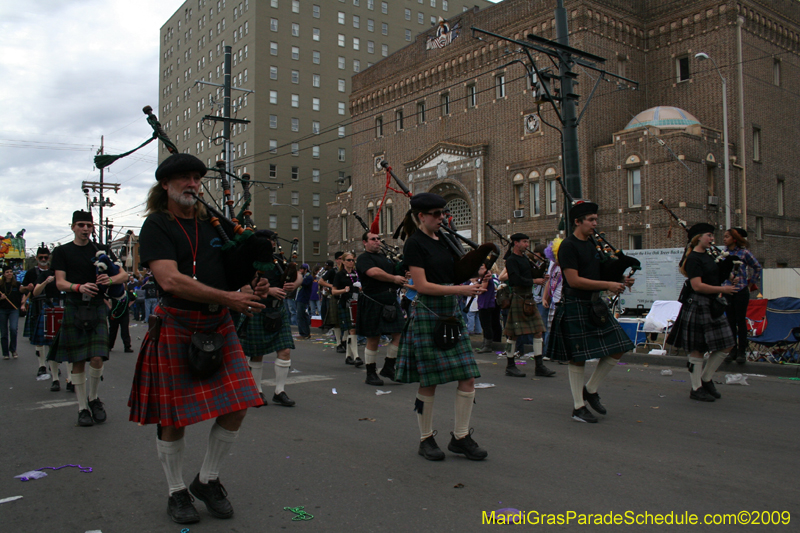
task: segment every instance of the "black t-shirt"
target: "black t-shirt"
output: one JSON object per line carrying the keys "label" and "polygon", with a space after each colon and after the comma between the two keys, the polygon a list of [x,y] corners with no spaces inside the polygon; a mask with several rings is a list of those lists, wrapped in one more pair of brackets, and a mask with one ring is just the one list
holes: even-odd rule
{"label": "black t-shirt", "polygon": [[[564,239],[559,248],[558,253],[558,259],[562,272],[571,269],[577,270],[579,277],[597,281],[601,280],[600,261],[597,250],[593,242],[589,240],[584,241],[577,238],[573,234]],[[566,275],[563,279],[564,287],[570,288]]]}
{"label": "black t-shirt", "polygon": [[158,287],[153,276],[149,275],[141,287],[145,292],[145,299],[158,299]]}
{"label": "black t-shirt", "polygon": [[353,295],[360,292],[359,288],[353,286],[354,282],[361,281],[357,271],[354,269],[352,273],[348,273],[344,268],[336,273],[333,284],[336,289],[339,290],[343,289],[348,286],[351,287],[349,292],[343,293],[339,295],[340,301],[345,301],[353,298]]}
{"label": "black t-shirt", "polygon": [[[7,299],[0,299],[0,309],[13,310],[15,306],[17,310],[21,306],[22,294],[20,291],[20,284],[15,280],[13,280],[9,283],[0,283],[0,289]],[[11,304],[13,304],[13,308]]]}
{"label": "black t-shirt", "polygon": [[505,264],[508,274],[509,285],[513,287],[533,287],[533,278],[530,261],[525,257],[512,253],[506,260]]}
{"label": "black t-shirt", "polygon": [[196,268],[194,272],[197,280],[208,286],[222,290],[228,290],[222,251],[222,242],[218,233],[208,220],[185,219],[171,216],[166,213],[160,212],[149,215],[142,226],[140,237],[140,257],[142,265],[147,266],[153,260],[171,260],[176,262],[180,273],[193,277],[193,251],[196,252]]}
{"label": "black t-shirt", "polygon": [[403,261],[407,267],[418,267],[424,269],[427,281],[431,283],[442,284],[454,284],[454,272],[455,258],[441,236],[436,240],[428,236],[422,230],[416,230],[405,242],[403,254]]}
{"label": "black t-shirt", "polygon": [[[27,271],[23,279],[22,285],[27,287],[31,283],[35,286],[42,283],[50,276],[55,276],[55,273],[53,269],[42,270],[41,271],[38,266],[32,268]],[[60,297],[60,292],[56,286],[55,280],[46,286],[39,296],[53,299]],[[29,298],[33,298],[32,291],[28,293]]]}
{"label": "black t-shirt", "polygon": [[376,294],[396,289],[397,285],[392,282],[381,281],[367,275],[367,271],[375,267],[379,268],[392,276],[394,272],[394,263],[382,254],[365,252],[358,257],[356,264],[356,269],[362,284],[362,288],[365,294]]}
{"label": "black t-shirt", "polygon": [[335,277],[338,271],[334,268],[330,268],[332,269],[327,270],[323,276],[322,275],[322,280],[332,285],[334,284]]}
{"label": "black t-shirt", "polygon": [[87,245],[80,246],[72,242],[56,247],[52,253],[51,266],[54,271],[64,271],[66,281],[74,284],[95,283],[98,275],[95,264],[97,251],[104,251],[112,261],[117,261],[116,256],[103,245],[99,245],[90,241]]}
{"label": "black t-shirt", "polygon": [[719,266],[709,254],[692,251],[688,255],[683,267],[689,280],[693,278],[700,277],[702,282],[709,285],[716,286],[720,286]]}

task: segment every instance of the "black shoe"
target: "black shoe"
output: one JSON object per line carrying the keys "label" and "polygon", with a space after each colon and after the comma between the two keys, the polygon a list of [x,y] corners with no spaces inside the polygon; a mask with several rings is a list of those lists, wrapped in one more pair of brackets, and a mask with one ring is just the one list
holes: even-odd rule
{"label": "black shoe", "polygon": [[721,394],[717,390],[713,381],[702,381],[701,379],[702,388],[712,396],[716,399],[721,399]]}
{"label": "black shoe", "polygon": [[737,351],[734,347],[728,354],[724,359],[724,363],[733,363],[737,358]]}
{"label": "black shoe", "polygon": [[549,369],[543,363],[543,356],[535,356],[535,376],[544,377],[551,377],[555,376],[556,372]]}
{"label": "black shoe", "polygon": [[134,350],[129,346],[124,348],[124,353],[134,353]]}
{"label": "black shoe", "polygon": [[354,364],[356,368],[358,368],[364,365],[364,361],[359,357],[358,356],[354,359],[353,364]]}
{"label": "black shoe", "polygon": [[477,353],[490,353],[494,351],[492,347],[492,345],[491,341],[484,341],[484,342],[481,347],[477,350]]}
{"label": "black shoe", "polygon": [[79,410],[78,425],[82,427],[89,427],[94,425],[94,421],[90,412],[88,409]]}
{"label": "black shoe", "polygon": [[470,429],[468,434],[464,437],[460,439],[456,439],[452,431],[451,434],[451,440],[448,445],[448,450],[454,453],[463,454],[469,459],[477,461],[485,459],[488,455],[488,452],[480,447],[471,437],[474,429]]}
{"label": "black shoe", "polygon": [[38,377],[47,373],[47,370],[45,366],[40,366],[37,371],[37,377]]}
{"label": "black shoe", "polygon": [[335,350],[337,354],[338,353],[346,353],[347,351],[346,347],[344,344],[340,344],[338,345],[337,345]]}
{"label": "black shoe", "polygon": [[167,513],[174,522],[182,524],[189,524],[199,522],[200,516],[192,503],[194,499],[189,492],[187,488],[174,493],[169,496]]}
{"label": "black shoe", "polygon": [[385,363],[383,367],[379,373],[380,375],[388,378],[392,381],[395,381],[395,365],[396,359],[385,357]]}
{"label": "black shoe", "polygon": [[434,431],[432,435],[421,441],[419,447],[418,454],[431,461],[440,461],[445,459],[445,455],[435,442],[434,438],[438,432]]}
{"label": "black shoe", "polygon": [[74,393],[76,391],[72,382],[68,382],[67,381],[65,390],[68,392],[70,392]]}
{"label": "black shoe", "polygon": [[580,422],[593,423],[597,423],[598,419],[590,412],[588,408],[585,405],[578,409],[574,409],[572,415],[572,419]]}
{"label": "black shoe", "polygon": [[592,409],[600,414],[605,415],[607,412],[606,408],[600,403],[600,398],[598,393],[588,393],[587,389],[584,386],[583,391],[583,399],[588,402]]}
{"label": "black shoe", "polygon": [[267,399],[263,392],[259,392],[260,399],[262,400],[263,404],[259,406],[255,406],[258,408],[269,405],[268,404]]}
{"label": "black shoe", "polygon": [[94,400],[89,401],[89,405],[91,412],[93,418],[96,423],[102,423],[106,421],[107,415],[102,401],[98,397]]}
{"label": "black shoe", "polygon": [[365,383],[369,385],[378,386],[383,386],[384,384],[383,380],[380,379],[376,371],[376,363],[371,363],[366,365],[366,376]]}
{"label": "black shoe", "polygon": [[506,376],[515,377],[526,377],[526,373],[523,372],[518,369],[515,364],[511,366],[506,367],[505,374]]}
{"label": "black shoe", "polygon": [[50,389],[51,392],[56,392],[60,391],[60,384],[59,380],[56,380],[52,382]]}
{"label": "black shoe", "polygon": [[353,365],[354,363],[354,359],[350,356],[348,355],[345,360],[345,364],[349,365]]}
{"label": "black shoe", "polygon": [[289,398],[285,391],[283,391],[279,394],[274,394],[272,400],[274,404],[283,406],[290,407],[294,406],[296,402]]}
{"label": "black shoe", "polygon": [[692,390],[690,394],[690,399],[705,402],[714,402],[715,398],[705,389],[702,386],[696,390]]}
{"label": "black shoe", "polygon": [[740,365],[744,365],[746,362],[746,357],[744,353],[742,352],[738,352],[737,355],[736,362]]}
{"label": "black shoe", "polygon": [[199,482],[199,473],[188,488],[195,497],[205,503],[207,509],[212,516],[223,519],[231,518],[234,512],[230,503],[227,498],[227,492],[221,484],[219,480],[211,480],[206,484]]}

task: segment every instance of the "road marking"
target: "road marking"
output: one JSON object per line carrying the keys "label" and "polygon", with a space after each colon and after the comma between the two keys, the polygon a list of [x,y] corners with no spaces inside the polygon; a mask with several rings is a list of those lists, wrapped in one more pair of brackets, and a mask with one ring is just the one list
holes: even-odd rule
{"label": "road marking", "polygon": [[49,401],[45,401],[37,402],[39,406],[28,409],[29,410],[35,410],[55,408],[73,406],[78,405],[77,401],[51,400]]}
{"label": "road marking", "polygon": [[[319,375],[306,375],[304,376],[289,376],[286,381],[286,384],[295,384],[311,382],[331,380],[335,378],[331,376]],[[277,385],[274,379],[266,379],[261,382],[264,385],[273,386]]]}

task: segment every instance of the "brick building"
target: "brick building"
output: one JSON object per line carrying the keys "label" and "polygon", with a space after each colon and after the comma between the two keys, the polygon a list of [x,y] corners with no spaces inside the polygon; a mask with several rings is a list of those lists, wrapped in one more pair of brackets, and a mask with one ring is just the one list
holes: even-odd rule
{"label": "brick building", "polygon": [[[798,266],[800,254],[796,245],[800,224],[796,191],[800,178],[791,160],[794,129],[799,117],[800,3],[788,0],[697,1],[575,0],[566,2],[571,46],[605,58],[604,69],[639,82],[635,90],[627,84],[601,81],[578,129],[583,196],[601,203],[601,228],[612,243],[623,248],[683,247],[686,233],[670,229],[670,216],[657,205],[660,198],[690,224],[706,220],[718,227],[717,240],[720,244],[725,224],[722,76],[727,80],[731,225],[748,227],[752,249],[765,267]],[[558,124],[551,107],[534,103],[523,64],[527,59],[514,45],[484,36],[482,41],[470,35],[472,26],[521,40],[530,33],[555,41],[554,1],[507,0],[491,7],[462,13],[446,21],[461,34],[444,48],[426,46],[436,29],[417,36],[416,41],[354,77],[350,104],[353,133],[353,187],[328,204],[328,249],[360,249],[361,228],[351,215],[355,211],[370,221],[383,196],[385,179],[375,162],[384,157],[414,192],[433,191],[447,198],[459,229],[479,242],[488,240],[486,221],[507,235],[521,230],[540,243],[557,235],[563,198],[554,179],[562,173],[560,133],[546,124]],[[407,199],[390,191],[383,210],[390,214],[382,229],[386,237],[408,209]],[[579,115],[599,73],[576,65]],[[551,65],[547,57],[535,56],[540,69]],[[694,57],[702,51],[715,62]]]}

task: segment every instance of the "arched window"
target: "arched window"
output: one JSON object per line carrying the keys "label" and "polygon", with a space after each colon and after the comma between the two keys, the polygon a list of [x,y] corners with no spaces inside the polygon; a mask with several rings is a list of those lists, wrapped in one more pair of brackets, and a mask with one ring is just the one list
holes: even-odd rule
{"label": "arched window", "polygon": [[446,205],[453,217],[453,223],[457,229],[462,229],[471,228],[471,209],[469,203],[462,198],[456,197],[448,201]]}

